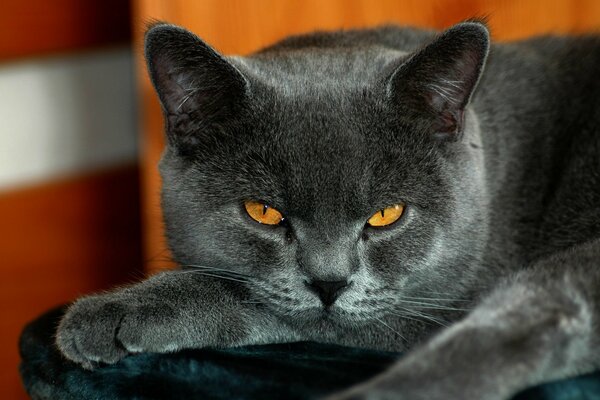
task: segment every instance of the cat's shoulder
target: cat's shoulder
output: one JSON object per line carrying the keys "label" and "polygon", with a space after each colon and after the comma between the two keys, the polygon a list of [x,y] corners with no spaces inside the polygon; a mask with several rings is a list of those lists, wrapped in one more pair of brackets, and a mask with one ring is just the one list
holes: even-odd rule
{"label": "cat's shoulder", "polygon": [[513,41],[494,43],[487,63],[488,75],[496,76],[499,80],[506,82],[507,74],[518,74],[512,77],[518,81],[524,79],[529,86],[539,79],[545,80],[544,85],[552,86],[551,82],[570,82],[574,90],[585,86],[587,92],[594,90],[600,90],[597,78],[598,65],[600,64],[600,34],[585,34],[583,35],[544,35]]}

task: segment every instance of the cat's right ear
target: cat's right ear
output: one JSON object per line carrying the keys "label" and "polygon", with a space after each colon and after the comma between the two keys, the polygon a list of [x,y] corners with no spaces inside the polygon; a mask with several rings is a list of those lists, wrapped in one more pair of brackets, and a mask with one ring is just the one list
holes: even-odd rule
{"label": "cat's right ear", "polygon": [[192,33],[182,28],[173,25],[160,23],[152,26],[147,30],[145,37],[145,56],[150,77],[160,99],[167,124],[167,135],[178,144],[195,144],[199,139],[200,131],[224,122],[231,118],[242,103],[248,88],[247,80],[230,62]]}
{"label": "cat's right ear", "polygon": [[404,114],[422,119],[430,125],[429,129],[436,138],[455,140],[461,136],[465,107],[467,106],[481,76],[490,46],[489,31],[482,21],[469,21],[456,25],[442,33],[430,43],[416,52],[400,64],[387,81],[388,92],[394,103],[401,106]]}

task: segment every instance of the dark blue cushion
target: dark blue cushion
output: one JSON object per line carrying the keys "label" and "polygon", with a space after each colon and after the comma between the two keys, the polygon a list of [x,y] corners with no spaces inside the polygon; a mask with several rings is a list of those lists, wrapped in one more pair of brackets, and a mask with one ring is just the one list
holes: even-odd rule
{"label": "dark blue cushion", "polygon": [[[22,358],[21,373],[25,387],[33,399],[111,399],[186,399],[190,398],[209,399],[311,399],[333,392],[369,378],[389,366],[400,355],[391,353],[306,342],[215,350],[209,349],[183,351],[172,354],[141,354],[128,357],[115,365],[101,367],[93,371],[84,370],[62,357],[53,344],[54,331],[64,308],[50,311],[28,325],[21,336],[20,349]],[[600,399],[600,372],[533,388],[518,395],[515,399],[558,400]]]}

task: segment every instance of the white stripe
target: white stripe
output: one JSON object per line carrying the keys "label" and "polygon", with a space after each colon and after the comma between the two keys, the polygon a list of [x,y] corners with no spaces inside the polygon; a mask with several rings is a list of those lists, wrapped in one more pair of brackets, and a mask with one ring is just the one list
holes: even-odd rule
{"label": "white stripe", "polygon": [[135,160],[137,151],[136,129],[135,84],[133,76],[133,61],[130,47],[66,56],[31,60],[22,62],[0,65],[0,189],[38,182],[48,179],[128,162]]}

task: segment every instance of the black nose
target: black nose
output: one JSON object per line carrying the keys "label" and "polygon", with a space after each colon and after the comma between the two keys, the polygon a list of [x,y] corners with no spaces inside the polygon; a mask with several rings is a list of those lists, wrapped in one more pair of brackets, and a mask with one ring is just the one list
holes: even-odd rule
{"label": "black nose", "polygon": [[325,307],[331,306],[337,298],[349,285],[348,280],[331,281],[315,280],[309,283],[307,281],[307,286],[314,292],[319,296]]}

